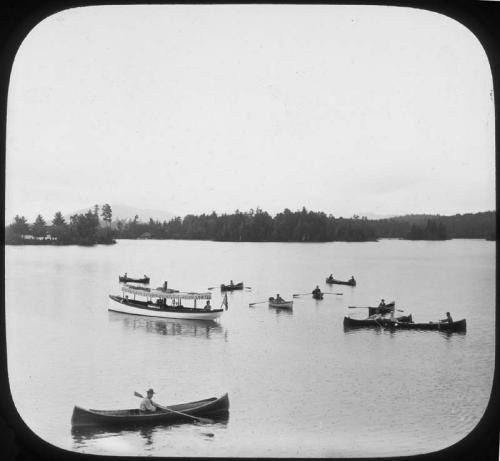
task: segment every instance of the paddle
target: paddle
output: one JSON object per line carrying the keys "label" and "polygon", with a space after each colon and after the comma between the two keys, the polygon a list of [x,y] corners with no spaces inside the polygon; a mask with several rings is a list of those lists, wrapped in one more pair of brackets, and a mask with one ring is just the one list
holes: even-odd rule
{"label": "paddle", "polygon": [[[312,295],[312,293],[310,292],[308,293],[304,293],[294,294],[291,296],[296,297],[306,295]],[[342,295],[344,294],[342,293],[326,292],[322,292],[322,294]]]}
{"label": "paddle", "polygon": [[249,306],[252,306],[258,304],[270,302],[267,300],[265,301],[250,303],[249,302]]}
{"label": "paddle", "polygon": [[[170,409],[167,407],[162,406],[156,403],[154,403],[158,408],[174,413],[194,419],[204,423],[214,423],[214,421],[210,419],[193,416],[188,414]],[[134,391],[134,396],[141,398],[145,398],[141,394],[136,391]]]}
{"label": "paddle", "polygon": [[[348,306],[348,308],[352,309],[356,308],[369,309],[378,309],[378,307],[366,306]],[[396,309],[397,312],[404,312],[404,310],[400,309]]]}

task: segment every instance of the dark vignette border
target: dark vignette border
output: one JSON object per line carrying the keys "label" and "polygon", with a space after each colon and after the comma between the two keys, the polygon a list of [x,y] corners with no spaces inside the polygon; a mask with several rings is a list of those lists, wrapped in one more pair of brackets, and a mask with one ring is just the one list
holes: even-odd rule
{"label": "dark vignette border", "polygon": [[[47,17],[63,10],[77,7],[107,5],[170,4],[233,4],[237,2],[164,2],[152,0],[123,1],[75,0],[4,0],[0,5],[0,141],[3,186],[0,190],[5,205],[6,133],[7,98],[11,69],[18,49],[30,30]],[[500,144],[498,108],[499,102],[497,92],[500,85],[500,2],[488,0],[426,0],[344,1],[314,2],[314,4],[335,5],[375,5],[417,8],[440,13],[456,20],[469,29],[481,43],[488,57],[493,77],[495,113],[496,177],[498,183],[498,148]],[[149,459],[145,457],[123,457],[88,455],[60,449],[46,442],[29,429],[18,413],[12,399],[7,372],[6,334],[4,310],[0,315],[0,391],[0,457],[4,460],[64,460],[125,459],[130,460]],[[499,349],[498,344],[499,326],[495,319],[495,365],[493,387],[488,406],[479,424],[463,439],[452,446],[440,451],[422,455],[403,457],[377,458],[391,460],[430,460],[448,459],[458,461],[481,460],[488,461],[499,460],[500,407],[499,402]],[[307,4],[307,2],[270,2],[253,1],[246,4]],[[0,298],[5,308],[5,277],[1,278]],[[1,246],[2,271],[5,276],[5,247]],[[4,222],[5,206],[0,210],[0,219]],[[496,317],[498,317],[498,292],[496,298]],[[348,458],[353,460],[366,458]],[[498,252],[496,261],[498,266]]]}

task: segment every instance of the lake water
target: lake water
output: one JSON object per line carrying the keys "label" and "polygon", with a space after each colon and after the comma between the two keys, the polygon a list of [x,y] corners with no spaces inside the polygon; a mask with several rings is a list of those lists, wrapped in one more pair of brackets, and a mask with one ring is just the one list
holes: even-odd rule
{"label": "lake water", "polygon": [[[114,246],[77,247],[27,246],[6,246],[6,315],[8,372],[14,401],[22,418],[37,435],[56,446],[78,452],[114,455],[268,457],[381,456],[418,454],[445,448],[466,436],[481,419],[490,397],[494,367],[495,269],[495,243],[481,240],[454,240],[442,242],[416,242],[392,240],[364,243],[226,243],[195,241],[120,241]],[[228,294],[229,308],[217,323],[153,319],[108,312],[108,294],[120,294],[118,275],[128,271],[129,276],[151,275],[153,288],[168,280],[169,287],[185,291],[204,291],[221,283],[244,281],[251,289]],[[186,424],[145,428],[141,430],[72,432],[70,422],[73,405],[101,409],[135,408],[139,405],[133,391],[144,393],[150,386],[156,390],[155,400],[162,404],[181,403],[229,393],[231,407],[229,420],[206,425]],[[467,334],[454,333],[365,329],[343,330],[344,315],[366,316],[366,309],[348,309],[348,305],[376,305],[381,298],[396,300],[396,307],[413,314],[414,321],[436,321],[450,311],[454,319],[467,318]],[[284,299],[292,299],[292,294],[310,292],[317,284],[325,291],[344,293],[316,301],[307,296],[296,298],[291,312],[269,308],[265,303],[249,307],[249,303],[263,301],[279,292]],[[331,273],[338,279],[357,278],[358,287],[326,286],[325,277]],[[223,296],[214,289],[212,305],[219,307]]]}

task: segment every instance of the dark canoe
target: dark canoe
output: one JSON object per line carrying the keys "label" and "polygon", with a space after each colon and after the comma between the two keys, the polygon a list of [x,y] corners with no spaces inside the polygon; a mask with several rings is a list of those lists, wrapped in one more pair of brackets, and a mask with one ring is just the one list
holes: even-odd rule
{"label": "dark canoe", "polygon": [[395,322],[387,318],[377,319],[355,319],[348,317],[344,317],[344,327],[385,327],[393,329],[431,330],[446,331],[451,331],[462,332],[466,331],[466,319],[450,323],[431,322],[425,323],[414,323],[412,320],[408,321],[401,320],[401,317],[397,318]]}
{"label": "dark canoe", "polygon": [[130,282],[137,283],[149,284],[150,280],[150,278],[148,277],[146,277],[138,279],[131,278],[127,276],[119,276],[119,282],[122,283],[126,283]]}
{"label": "dark canoe", "polygon": [[240,290],[244,288],[244,286],[243,282],[240,282],[240,283],[232,285],[227,285],[221,284],[220,289],[222,291],[227,291]]}
{"label": "dark canoe", "polygon": [[417,323],[412,323],[408,324],[404,323],[397,323],[393,325],[392,324],[388,325],[395,328],[404,329],[429,330],[447,331],[464,332],[466,331],[466,319],[461,319],[461,320],[449,323],[450,322],[439,322]]}
{"label": "dark canoe", "polygon": [[312,295],[313,299],[320,300],[322,300],[324,295],[324,294],[320,292],[321,293],[312,293]]}
{"label": "dark canoe", "polygon": [[331,284],[335,284],[352,286],[356,286],[356,282],[355,280],[343,281],[332,279],[328,277],[327,279],[326,277],[326,283]]}
{"label": "dark canoe", "polygon": [[[120,425],[141,424],[139,425],[162,423],[176,423],[182,421],[194,421],[194,419],[189,417],[158,408],[156,412],[146,412],[139,409],[111,410],[105,410],[85,409],[75,405],[73,412],[71,423],[73,427],[97,426],[110,425]],[[167,406],[167,408],[193,416],[208,417],[229,411],[229,404],[228,393],[219,398],[211,398],[203,400],[181,404]]]}
{"label": "dark canoe", "polygon": [[369,307],[368,310],[368,315],[370,316],[376,314],[385,314],[389,313],[393,311],[395,307],[395,302],[393,301],[391,302],[384,305],[386,306],[380,307]]}
{"label": "dark canoe", "polygon": [[[389,323],[391,323],[390,319],[385,318],[373,319],[369,318],[361,319],[357,319],[349,317],[344,317],[344,326],[349,327],[376,327],[389,326]],[[411,313],[410,315],[396,317],[396,322],[403,323],[409,323],[413,321]]]}

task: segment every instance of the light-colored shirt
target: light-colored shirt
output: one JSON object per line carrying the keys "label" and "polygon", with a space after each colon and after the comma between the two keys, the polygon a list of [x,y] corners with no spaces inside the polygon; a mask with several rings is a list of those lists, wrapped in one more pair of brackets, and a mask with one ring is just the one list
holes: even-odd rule
{"label": "light-colored shirt", "polygon": [[149,398],[145,397],[141,402],[140,405],[140,409],[143,411],[156,411],[156,407],[152,404],[152,402]]}

